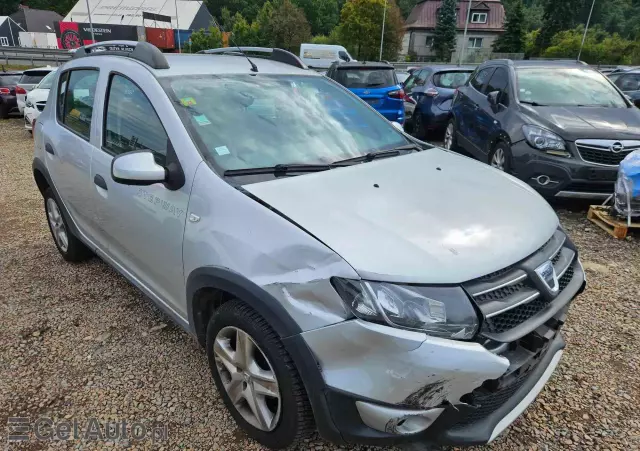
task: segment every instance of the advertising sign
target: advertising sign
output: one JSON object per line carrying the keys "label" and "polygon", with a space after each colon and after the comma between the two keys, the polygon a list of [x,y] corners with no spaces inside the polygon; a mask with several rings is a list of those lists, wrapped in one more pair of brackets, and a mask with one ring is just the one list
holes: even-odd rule
{"label": "advertising sign", "polygon": [[[54,22],[55,33],[57,38],[58,48],[63,49],[72,49],[93,43],[90,23],[65,22]],[[125,25],[99,24],[93,23],[93,31],[95,38],[95,42],[99,42],[113,40],[126,40],[139,41],[137,27]]]}

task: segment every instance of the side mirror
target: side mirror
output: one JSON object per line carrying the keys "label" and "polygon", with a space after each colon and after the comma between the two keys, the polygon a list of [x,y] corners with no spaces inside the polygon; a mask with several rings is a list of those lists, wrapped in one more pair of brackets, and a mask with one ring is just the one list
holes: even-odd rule
{"label": "side mirror", "polygon": [[399,123],[395,121],[391,121],[392,125],[398,130],[402,132],[404,132],[404,130],[403,126]]}
{"label": "side mirror", "polygon": [[500,98],[500,91],[493,91],[488,94],[487,97],[488,102],[493,106],[497,106],[499,104]]}
{"label": "side mirror", "polygon": [[117,155],[113,160],[111,167],[111,174],[114,181],[118,183],[129,185],[151,185],[157,183],[164,183],[167,179],[167,172],[164,167],[156,163],[152,151],[144,150]]}

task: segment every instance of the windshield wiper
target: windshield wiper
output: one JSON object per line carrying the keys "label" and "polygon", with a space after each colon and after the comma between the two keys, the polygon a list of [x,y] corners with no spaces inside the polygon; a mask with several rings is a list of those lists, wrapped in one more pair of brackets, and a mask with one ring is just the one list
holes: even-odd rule
{"label": "windshield wiper", "polygon": [[346,166],[341,164],[332,163],[330,164],[280,164],[269,167],[263,167],[247,168],[226,170],[223,174],[225,176],[260,175],[258,174],[273,174],[277,176],[284,175],[291,173],[304,173],[317,172],[331,169],[335,167]]}
{"label": "windshield wiper", "polygon": [[369,162],[374,160],[378,158],[382,158],[394,156],[398,156],[403,151],[410,150],[414,150],[419,151],[423,150],[421,146],[416,143],[413,143],[405,145],[400,146],[390,149],[382,149],[374,151],[369,152],[363,155],[339,161],[333,164],[348,163],[365,162]]}
{"label": "windshield wiper", "polygon": [[534,106],[548,106],[546,105],[540,104],[536,102],[532,101],[520,100],[519,102],[523,104],[526,104]]}

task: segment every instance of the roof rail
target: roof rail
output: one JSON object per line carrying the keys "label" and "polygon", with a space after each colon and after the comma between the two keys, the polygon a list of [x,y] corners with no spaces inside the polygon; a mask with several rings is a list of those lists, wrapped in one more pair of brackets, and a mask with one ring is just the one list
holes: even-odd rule
{"label": "roof rail", "polygon": [[127,41],[104,41],[78,48],[73,54],[72,59],[93,56],[107,55],[122,56],[134,59],[143,63],[154,69],[167,69],[170,67],[166,58],[162,52],[155,46],[147,42]]}
{"label": "roof rail", "polygon": [[270,55],[269,59],[294,66],[303,69],[308,69],[308,68],[299,57],[289,51],[277,48],[251,47],[227,47],[225,48],[221,48],[202,50],[196,53],[209,54],[222,54],[243,56],[243,54],[250,53],[255,53],[265,55]]}

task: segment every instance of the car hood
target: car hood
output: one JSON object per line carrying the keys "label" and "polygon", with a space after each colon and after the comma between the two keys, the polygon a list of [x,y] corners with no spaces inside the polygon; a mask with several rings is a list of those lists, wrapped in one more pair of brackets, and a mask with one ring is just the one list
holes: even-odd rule
{"label": "car hood", "polygon": [[471,159],[439,149],[430,150],[301,176],[273,180],[244,186],[247,191],[275,209],[338,253],[365,279],[412,283],[458,283],[479,277],[511,265],[536,251],[551,237],[558,225],[558,219],[551,207],[532,188],[512,177]]}
{"label": "car hood", "polygon": [[536,107],[525,105],[521,105],[524,113],[530,118],[530,122],[536,123],[557,133],[566,140],[572,141],[585,138],[614,139],[632,138],[636,139],[640,137],[640,110],[636,108],[577,107]]}

